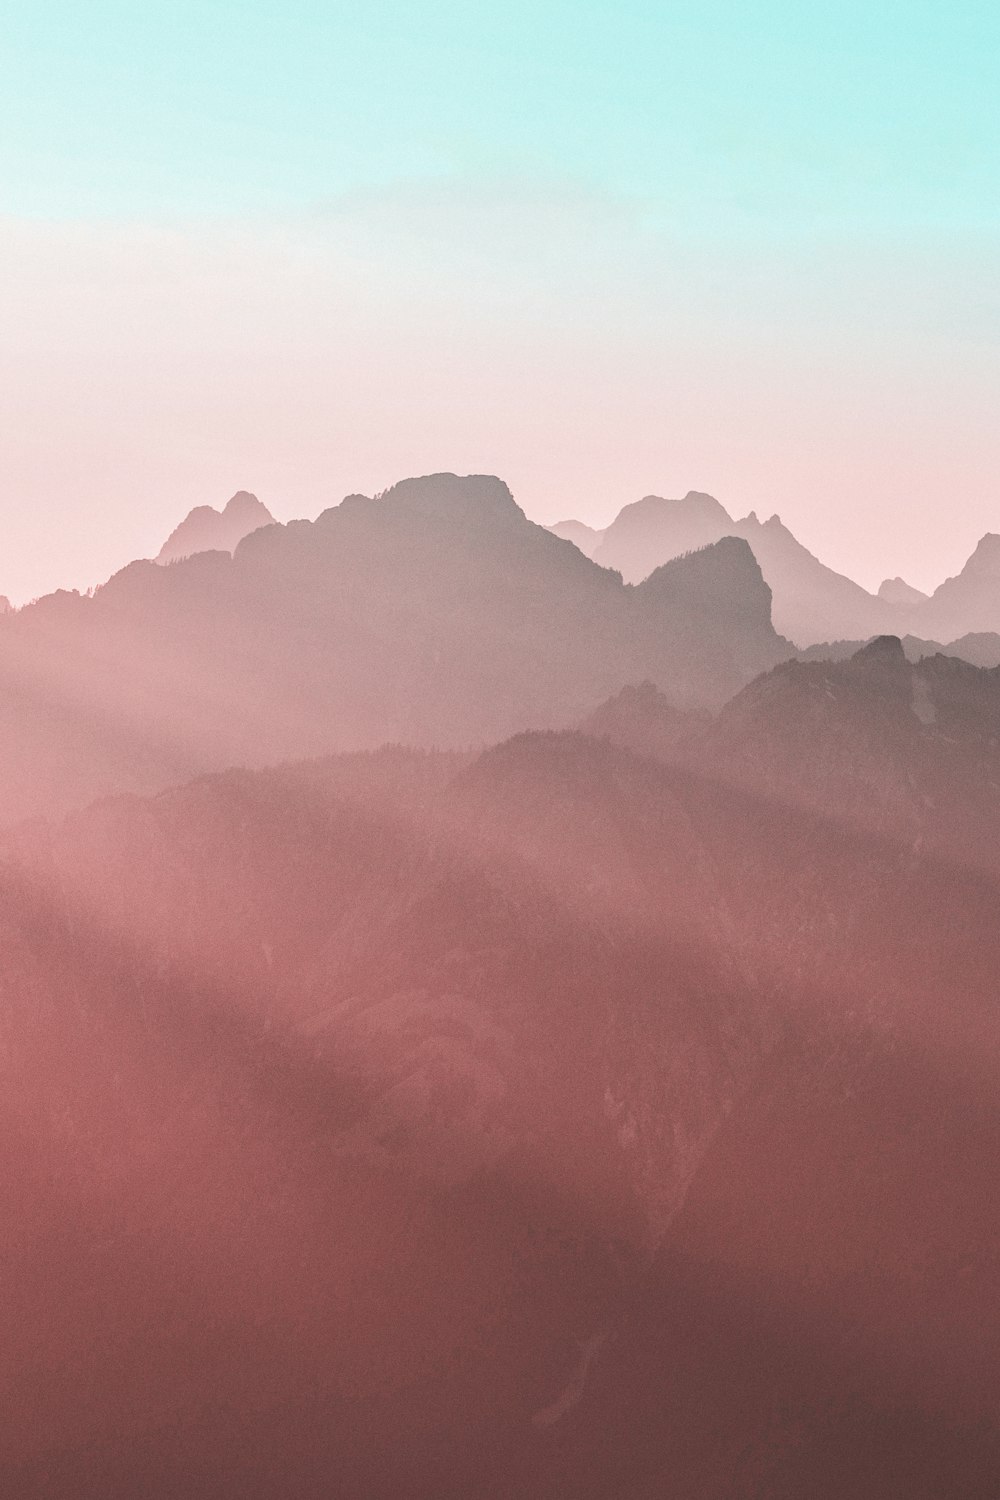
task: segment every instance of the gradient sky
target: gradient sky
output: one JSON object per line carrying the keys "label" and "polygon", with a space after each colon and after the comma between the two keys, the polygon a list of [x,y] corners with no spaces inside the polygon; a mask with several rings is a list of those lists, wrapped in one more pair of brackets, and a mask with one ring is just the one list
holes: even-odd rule
{"label": "gradient sky", "polygon": [[992,4],[593,3],[421,4],[50,4],[4,6],[0,28],[0,506],[0,590],[15,598],[98,581],[131,557],[151,553],[187,509],[250,487],[282,518],[314,514],[350,490],[373,491],[406,474],[442,469],[502,473],[530,516],[604,523],[642,493],[710,489],[735,513],[776,511],[825,560],[872,587],[889,572],[928,588],[959,567],[983,531],[1000,529],[997,441],[1000,379],[1000,9]]}

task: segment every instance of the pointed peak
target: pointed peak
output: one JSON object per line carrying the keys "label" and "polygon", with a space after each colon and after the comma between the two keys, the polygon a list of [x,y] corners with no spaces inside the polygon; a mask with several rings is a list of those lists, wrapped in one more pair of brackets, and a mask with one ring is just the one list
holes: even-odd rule
{"label": "pointed peak", "polygon": [[980,540],[962,572],[992,577],[1000,577],[1000,535],[993,533],[987,533]]}
{"label": "pointed peak", "polygon": [[273,518],[267,508],[253,493],[241,490],[237,492],[232,496],[223,509],[222,514],[228,518],[233,520],[260,516],[266,518],[266,522],[270,522]]}

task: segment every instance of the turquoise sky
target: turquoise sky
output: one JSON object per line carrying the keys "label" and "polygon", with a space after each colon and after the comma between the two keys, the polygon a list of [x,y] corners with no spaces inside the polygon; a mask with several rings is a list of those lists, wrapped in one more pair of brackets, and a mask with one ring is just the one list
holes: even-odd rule
{"label": "turquoise sky", "polygon": [[186,508],[254,488],[279,516],[312,515],[350,489],[377,489],[406,473],[445,468],[503,473],[531,516],[603,522],[641,493],[713,489],[735,513],[778,511],[814,551],[870,586],[897,571],[928,587],[959,567],[983,530],[1000,530],[996,413],[1000,403],[1000,7],[984,4],[522,4],[107,4],[36,3],[2,7],[0,38],[0,501],[6,526],[0,591],[19,597],[56,585],[94,583],[130,557],[154,550]]}
{"label": "turquoise sky", "polygon": [[778,3],[628,3],[382,4],[144,3],[46,3],[4,7],[0,112],[7,212],[46,216],[276,212],[319,203],[349,190],[411,179],[459,176],[569,178],[613,194],[638,195],[662,211],[728,227],[746,216],[797,227],[820,218],[849,223],[996,225],[1000,145],[997,116],[1000,8],[992,4]]}

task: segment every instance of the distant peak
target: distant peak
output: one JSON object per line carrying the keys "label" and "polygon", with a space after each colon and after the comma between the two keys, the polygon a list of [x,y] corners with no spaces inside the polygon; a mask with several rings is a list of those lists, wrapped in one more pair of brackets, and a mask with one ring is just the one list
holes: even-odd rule
{"label": "distant peak", "polygon": [[963,571],[991,577],[1000,577],[1000,535],[988,533],[981,538]]}
{"label": "distant peak", "polygon": [[856,652],[850,660],[860,663],[906,664],[906,657],[901,639],[894,635],[880,635],[870,641]]}
{"label": "distant peak", "polygon": [[671,498],[651,493],[644,496],[639,500],[626,505],[619,514],[619,518],[633,516],[638,517],[650,513],[662,513],[666,514],[695,511],[727,520],[731,519],[725,509],[716,498],[705,492],[689,490],[682,498]]}
{"label": "distant peak", "polygon": [[233,495],[221,512],[208,505],[196,506],[172,532],[158,554],[157,562],[164,563],[205,551],[232,551],[245,536],[262,527],[273,524],[274,518],[263,503],[250,492],[240,491]]}
{"label": "distant peak", "polygon": [[450,516],[488,515],[512,520],[524,517],[506,483],[495,475],[474,475],[460,476],[450,472],[405,479],[395,484],[381,496],[381,504],[405,508],[425,515]]}
{"label": "distant peak", "polygon": [[549,525],[545,528],[553,534],[572,543],[588,557],[592,557],[602,538],[603,532],[575,519],[567,519]]}
{"label": "distant peak", "polygon": [[264,518],[262,524],[269,524],[274,519],[264,504],[253,493],[241,490],[235,493],[227,503],[222,513],[226,517],[234,520],[260,516]]}
{"label": "distant peak", "polygon": [[891,604],[915,604],[924,601],[928,596],[909,584],[900,576],[884,580],[880,585],[878,591],[878,597]]}

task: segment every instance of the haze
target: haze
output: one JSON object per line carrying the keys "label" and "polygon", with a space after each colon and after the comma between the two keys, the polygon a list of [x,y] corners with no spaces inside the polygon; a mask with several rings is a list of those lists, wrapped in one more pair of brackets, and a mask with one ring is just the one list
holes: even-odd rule
{"label": "haze", "polygon": [[0,591],[18,602],[56,587],[95,584],[133,557],[152,554],[186,510],[249,487],[282,519],[314,515],[349,491],[375,492],[402,475],[447,470],[504,474],[529,516],[548,523],[569,515],[601,527],[640,495],[710,490],[735,514],[778,512],[810,550],[870,588],[897,573],[926,590],[958,570],[984,532],[1000,528],[995,466],[998,137],[994,97],[1000,21],[987,5],[837,8],[516,5],[486,17],[461,6],[149,6],[44,4],[6,20],[0,120],[5,146],[0,261],[3,564]]}

